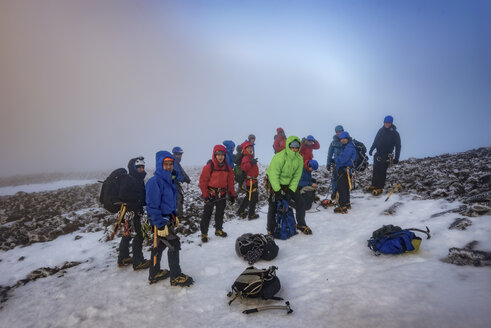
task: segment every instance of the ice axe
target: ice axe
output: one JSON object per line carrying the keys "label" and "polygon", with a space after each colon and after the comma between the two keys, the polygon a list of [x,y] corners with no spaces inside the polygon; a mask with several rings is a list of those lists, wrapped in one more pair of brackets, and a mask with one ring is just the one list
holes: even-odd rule
{"label": "ice axe", "polygon": [[[125,216],[126,210],[126,203],[120,203],[121,205],[119,212],[117,221],[113,228],[113,231],[110,236],[109,240],[113,240],[115,235],[120,227],[122,221]],[[119,203],[114,203],[117,204]]]}
{"label": "ice axe", "polygon": [[401,186],[401,185],[399,182],[393,189],[390,193],[385,200],[386,202],[396,190],[397,188]]}
{"label": "ice axe", "polygon": [[277,309],[282,310],[286,310],[288,315],[289,314],[293,312],[293,311],[290,306],[290,305],[289,301],[287,301],[284,306],[280,305],[274,305],[259,307],[251,309],[245,310],[241,313],[247,314],[254,313],[267,310],[273,310]]}

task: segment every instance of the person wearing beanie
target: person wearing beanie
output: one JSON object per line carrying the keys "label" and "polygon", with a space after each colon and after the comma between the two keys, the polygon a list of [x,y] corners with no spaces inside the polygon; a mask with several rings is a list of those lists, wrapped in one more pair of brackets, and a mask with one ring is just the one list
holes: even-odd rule
{"label": "person wearing beanie", "polygon": [[277,129],[277,133],[274,137],[274,142],[273,146],[275,154],[280,152],[281,150],[285,149],[286,145],[286,136],[284,130],[280,127],[278,128]]}
{"label": "person wearing beanie", "polygon": [[177,146],[172,149],[173,155],[175,159],[174,165],[174,169],[176,173],[175,183],[178,191],[177,212],[177,216],[180,218],[183,217],[184,211],[183,212],[184,195],[182,185],[182,183],[187,183],[188,185],[191,181],[189,177],[181,166],[181,162],[183,153],[183,149]]}
{"label": "person wearing beanie", "polygon": [[301,147],[299,152],[300,154],[303,158],[305,168],[309,167],[308,166],[308,162],[312,160],[313,158],[313,150],[316,150],[320,148],[320,144],[319,143],[312,135],[308,135],[308,136],[302,139],[302,142]]}
{"label": "person wearing beanie", "polygon": [[[180,241],[174,230],[179,225],[179,219],[175,216],[176,212],[177,196],[177,189],[174,182],[175,173],[174,166],[175,159],[171,153],[167,151],[160,151],[156,153],[156,169],[153,177],[149,179],[146,185],[146,208],[152,224],[154,233],[154,246],[151,252],[151,257],[149,271],[149,283],[152,284],[164,279],[170,278],[170,282],[171,286],[176,286],[187,287],[193,284],[193,278],[182,273],[179,262]],[[162,253],[168,247],[168,260],[169,270],[164,269],[160,270],[160,265]]]}
{"label": "person wearing beanie", "polygon": [[[256,205],[258,201],[258,183],[257,179],[259,172],[257,161],[253,156],[253,149],[251,143],[248,141],[246,141],[241,144],[241,148],[243,149],[243,155],[240,167],[245,174],[245,189],[246,193],[245,196],[241,202],[238,211],[238,216],[244,219],[247,215],[249,220],[257,219],[259,215],[255,213],[256,209]],[[248,212],[245,211],[248,209]]]}
{"label": "person wearing beanie", "polygon": [[335,134],[332,139],[333,139],[329,147],[327,159],[327,171],[331,170],[332,175],[331,178],[331,198],[333,201],[336,197],[337,184],[338,178],[338,174],[335,165],[334,161],[341,152],[341,145],[339,137],[339,134],[344,131],[343,125],[337,125],[335,128]]}
{"label": "person wearing beanie", "polygon": [[311,160],[307,163],[307,167],[304,166],[301,178],[299,182],[298,188],[300,189],[300,193],[302,196],[304,203],[305,210],[310,210],[315,199],[315,193],[317,186],[316,180],[312,178],[312,172],[318,169],[319,166],[317,160]]}
{"label": "person wearing beanie", "polygon": [[226,148],[226,161],[227,163],[230,167],[232,170],[234,167],[234,157],[235,143],[231,140],[226,140],[222,143]]}
{"label": "person wearing beanie", "polygon": [[351,209],[350,198],[351,183],[350,182],[352,174],[352,169],[356,160],[356,149],[348,132],[344,131],[339,134],[340,143],[342,144],[341,151],[334,161],[338,176],[337,188],[338,198],[338,206],[334,210],[335,213],[347,213],[348,209]]}
{"label": "person wearing beanie", "polygon": [[[396,127],[393,123],[393,117],[389,115],[384,118],[383,127],[379,129],[372,145],[369,150],[369,154],[371,157],[373,152],[376,148],[376,152],[374,156],[374,160],[373,173],[371,185],[367,189],[367,191],[371,191],[374,195],[380,195],[382,192],[385,185],[387,170],[390,164],[397,164],[399,160],[401,148],[401,139]],[[395,156],[393,153],[395,148]]]}
{"label": "person wearing beanie", "polygon": [[209,225],[214,208],[216,208],[215,215],[215,235],[221,237],[227,237],[227,233],[223,231],[223,222],[224,212],[226,205],[226,196],[229,195],[230,202],[233,204],[236,198],[234,186],[235,184],[233,171],[226,162],[225,158],[227,151],[223,145],[215,145],[213,149],[212,157],[203,168],[199,181],[199,186],[201,190],[204,201],[204,210],[200,225],[202,243],[208,242],[208,233]]}
{"label": "person wearing beanie", "polygon": [[267,177],[267,189],[270,193],[269,198],[269,203],[267,221],[267,230],[268,234],[274,234],[276,211],[277,203],[285,199],[290,202],[292,199],[295,203],[296,209],[296,220],[297,222],[296,229],[300,230],[305,234],[312,234],[311,230],[307,225],[305,221],[305,210],[302,198],[298,186],[304,166],[302,157],[299,153],[299,149],[301,145],[299,137],[291,136],[286,139],[287,147],[275,154],[271,161],[266,173]]}

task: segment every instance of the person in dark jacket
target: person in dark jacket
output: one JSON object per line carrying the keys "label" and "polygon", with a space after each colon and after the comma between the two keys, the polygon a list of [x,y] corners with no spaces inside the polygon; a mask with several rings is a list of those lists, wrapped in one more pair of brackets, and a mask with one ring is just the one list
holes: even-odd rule
{"label": "person in dark jacket", "polygon": [[300,193],[303,199],[305,210],[310,210],[315,199],[315,193],[317,186],[316,180],[312,178],[312,172],[318,169],[319,166],[317,161],[312,159],[307,163],[307,167],[304,167],[301,178],[299,182],[298,188],[300,189]]}
{"label": "person in dark jacket", "polygon": [[234,167],[234,156],[235,144],[233,141],[229,140],[225,140],[224,142],[223,140],[223,144],[226,148],[226,161],[227,163],[230,167],[232,170]]}
{"label": "person in dark jacket", "polygon": [[175,183],[178,191],[177,210],[177,215],[180,219],[184,213],[183,209],[184,195],[182,185],[183,182],[189,184],[191,180],[182,167],[180,163],[181,163],[183,153],[183,149],[177,146],[172,149],[173,155],[175,159],[174,165],[174,169],[176,173]]}
{"label": "person in dark jacket", "polygon": [[[401,143],[400,136],[393,122],[393,117],[389,115],[384,118],[384,126],[380,128],[369,151],[369,155],[371,156],[375,148],[376,152],[374,158],[374,163],[372,181],[371,185],[367,189],[367,191],[371,191],[374,195],[380,195],[382,192],[385,185],[387,169],[392,161],[392,164],[398,164],[401,148]],[[394,147],[395,149],[395,155],[393,155]]]}
{"label": "person in dark jacket", "polygon": [[339,137],[339,134],[344,131],[343,125],[337,125],[335,128],[335,134],[331,143],[329,147],[327,159],[327,170],[331,170],[332,174],[331,181],[331,198],[333,201],[336,197],[336,193],[338,177],[338,173],[334,161],[341,152],[341,145]]}
{"label": "person in dark jacket", "polygon": [[284,130],[280,127],[278,128],[277,129],[277,133],[274,137],[274,145],[273,143],[274,152],[275,154],[286,148],[286,138],[287,140]]}
{"label": "person in dark jacket", "polygon": [[200,225],[202,242],[208,242],[208,230],[214,206],[216,207],[215,218],[215,236],[226,237],[227,233],[223,231],[223,219],[226,202],[226,195],[228,194],[232,205],[236,198],[234,186],[234,172],[225,161],[226,151],[225,147],[221,145],[216,145],[213,150],[212,159],[204,166],[199,180],[199,184],[205,204],[202,219]]}
{"label": "person in dark jacket", "polygon": [[[259,217],[259,215],[255,213],[257,201],[258,201],[258,183],[257,179],[259,172],[257,161],[253,156],[253,149],[252,144],[248,141],[244,141],[241,145],[244,154],[242,158],[241,169],[246,174],[245,184],[246,194],[244,198],[241,202],[238,212],[238,215],[244,219],[247,215],[249,220],[255,219]],[[248,207],[248,213],[245,211]]]}
{"label": "person in dark jacket", "polygon": [[341,152],[335,160],[336,168],[337,169],[339,178],[337,186],[337,191],[339,195],[338,206],[334,210],[335,213],[347,213],[347,209],[351,209],[350,198],[350,190],[351,188],[350,181],[352,173],[352,169],[356,160],[356,149],[348,132],[344,131],[338,136],[342,145]]}
{"label": "person in dark jacket", "polygon": [[[175,174],[174,167],[175,158],[167,151],[160,151],[156,153],[156,169],[154,175],[146,184],[146,194],[147,212],[150,217],[154,230],[154,246],[151,252],[151,258],[149,272],[149,283],[152,284],[169,277],[171,286],[181,286],[186,287],[193,284],[193,279],[189,276],[182,273],[179,262],[179,258],[180,242],[174,230],[180,222],[176,216],[177,195],[178,193],[174,181]],[[169,270],[161,270],[160,265],[162,254],[166,247],[168,248],[168,258]]]}
{"label": "person in dark jacket", "polygon": [[[133,218],[131,222],[123,222],[123,235],[119,247],[118,266],[122,267],[133,263],[133,270],[148,269],[150,262],[144,258],[142,250],[143,238],[141,227],[141,217],[143,213],[143,207],[145,204],[145,188],[144,179],[146,175],[144,157],[139,157],[130,159],[128,166],[129,175],[121,179],[119,197],[121,201],[127,203],[127,212],[133,212]],[[129,254],[129,247],[132,240],[131,246],[133,254],[133,259]],[[133,239],[131,235],[131,229],[133,229],[135,234]]]}

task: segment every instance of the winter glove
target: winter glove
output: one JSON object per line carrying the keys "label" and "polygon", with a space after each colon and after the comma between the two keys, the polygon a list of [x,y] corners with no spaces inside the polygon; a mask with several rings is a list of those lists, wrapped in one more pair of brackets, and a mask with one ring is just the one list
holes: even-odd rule
{"label": "winter glove", "polygon": [[274,198],[275,202],[281,202],[284,198],[281,192],[282,191],[278,191],[274,193]]}
{"label": "winter glove", "polygon": [[232,204],[236,203],[235,202],[236,197],[234,196],[230,196],[230,203]]}
{"label": "winter glove", "polygon": [[250,164],[253,165],[257,164],[257,159],[255,159],[251,158],[250,160]]}
{"label": "winter glove", "polygon": [[177,228],[180,222],[178,217],[176,216],[172,216],[172,221],[171,219],[172,225],[175,228]]}
{"label": "winter glove", "polygon": [[394,164],[398,164],[399,162],[399,160],[397,159],[393,159],[392,163]]}
{"label": "winter glove", "polygon": [[294,195],[294,192],[290,189],[288,189],[286,193],[286,197],[285,197],[288,202],[290,202]]}
{"label": "winter glove", "polygon": [[168,236],[169,232],[168,230],[168,226],[166,224],[165,227],[162,229],[158,229],[157,232],[157,236],[162,237],[164,238]]}

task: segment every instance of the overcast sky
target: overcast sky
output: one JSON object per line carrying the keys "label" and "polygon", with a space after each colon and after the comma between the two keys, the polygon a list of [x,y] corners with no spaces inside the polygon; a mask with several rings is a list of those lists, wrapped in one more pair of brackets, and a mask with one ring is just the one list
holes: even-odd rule
{"label": "overcast sky", "polygon": [[155,152],[178,145],[184,149],[183,165],[205,164],[210,157],[213,146],[229,138],[240,144],[251,132],[257,136],[256,152],[260,162],[268,164],[273,154],[272,145],[276,127],[283,127],[287,135],[314,135],[322,146],[313,156],[325,166],[327,151],[336,125],[342,124],[350,134],[370,147],[385,115],[391,114],[402,138],[402,159],[462,151],[491,144],[491,1],[225,1],[46,1],[0,0],[0,175],[64,171],[87,171],[125,167],[130,157],[145,155],[149,169],[155,167]]}

